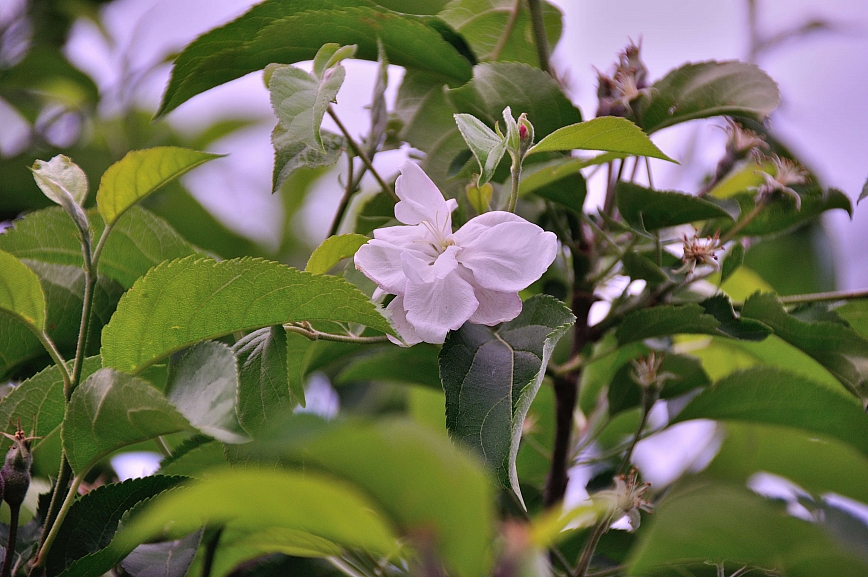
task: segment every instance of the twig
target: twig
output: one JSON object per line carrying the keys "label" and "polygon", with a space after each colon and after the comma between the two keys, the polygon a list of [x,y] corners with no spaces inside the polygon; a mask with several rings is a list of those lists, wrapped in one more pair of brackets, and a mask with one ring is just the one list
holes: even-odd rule
{"label": "twig", "polygon": [[352,156],[347,154],[348,166],[347,182],[344,194],[341,200],[337,210],[328,235],[330,237],[336,235],[340,226],[342,220],[350,201],[356,190],[354,180],[354,164]]}
{"label": "twig", "polygon": [[386,193],[387,192],[396,202],[400,200],[395,193],[376,170],[367,155],[355,141],[349,133],[347,129],[339,119],[333,109],[330,106],[327,111],[330,116],[343,134],[353,151],[362,161]]}
{"label": "twig", "polygon": [[585,543],[577,566],[573,576],[576,577],[586,577],[588,568],[597,545],[602,536],[608,531],[611,517],[607,516],[597,523],[588,539]]}
{"label": "twig", "polygon": [[20,503],[13,506],[10,503],[10,511],[11,515],[10,520],[8,538],[3,567],[0,573],[0,577],[10,577],[12,568],[18,529],[20,507]]}
{"label": "twig", "polygon": [[360,344],[370,344],[388,342],[388,338],[386,335],[365,337],[350,335],[343,335],[321,332],[309,326],[301,326],[297,324],[284,324],[284,329],[289,332],[297,333],[311,340],[322,340]]}

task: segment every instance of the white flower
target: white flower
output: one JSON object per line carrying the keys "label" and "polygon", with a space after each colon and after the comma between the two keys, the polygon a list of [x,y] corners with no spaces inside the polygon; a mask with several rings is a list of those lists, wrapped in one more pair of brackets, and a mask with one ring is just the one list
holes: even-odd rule
{"label": "white flower", "polygon": [[359,249],[355,256],[355,267],[376,283],[381,291],[396,295],[387,308],[391,313],[392,322],[406,345],[423,342],[443,343],[447,333],[469,322],[491,326],[513,319],[521,312],[522,304],[518,292],[539,278],[554,260],[558,248],[555,235],[509,212],[493,211],[475,217],[456,232],[452,232],[451,213],[457,206],[455,199],[445,200],[437,187],[417,165],[408,161],[402,166],[395,190],[400,200],[395,207],[395,217],[405,225],[374,230],[374,238]]}

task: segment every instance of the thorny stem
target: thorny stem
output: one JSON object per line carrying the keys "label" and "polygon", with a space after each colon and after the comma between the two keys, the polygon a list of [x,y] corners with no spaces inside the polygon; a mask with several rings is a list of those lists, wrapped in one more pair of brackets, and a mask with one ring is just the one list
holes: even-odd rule
{"label": "thorny stem", "polygon": [[498,61],[505,47],[515,28],[521,9],[522,0],[516,0],[510,13],[509,18],[503,32],[490,56],[491,61]]}
{"label": "thorny stem", "polygon": [[350,201],[356,190],[354,179],[354,164],[352,156],[347,154],[348,165],[347,182],[344,194],[340,202],[328,235],[330,237],[336,235],[340,226],[342,220]]}
{"label": "thorny stem", "polygon": [[540,67],[544,71],[551,74],[551,70],[549,61],[548,44],[543,17],[540,0],[528,0],[528,4],[530,11],[534,39],[537,51]]}
{"label": "thorny stem", "polygon": [[19,520],[20,504],[9,507],[11,515],[10,520],[8,538],[3,566],[0,572],[0,577],[10,577],[12,568]]}
{"label": "thorny stem", "polygon": [[371,161],[367,155],[355,141],[349,133],[347,129],[339,119],[333,109],[330,106],[327,111],[342,133],[355,154],[359,157],[383,189],[386,192],[397,202],[399,199],[392,189],[381,176],[374,167]]}
{"label": "thorny stem", "polygon": [[311,340],[322,340],[361,344],[369,344],[387,342],[389,338],[384,335],[365,337],[350,335],[343,335],[321,332],[309,326],[304,326],[297,324],[285,324],[284,329],[289,332],[297,333]]}

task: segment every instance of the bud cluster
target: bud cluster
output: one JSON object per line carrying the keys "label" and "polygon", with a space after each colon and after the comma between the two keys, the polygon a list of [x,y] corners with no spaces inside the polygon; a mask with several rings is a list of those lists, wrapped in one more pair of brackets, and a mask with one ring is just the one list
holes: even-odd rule
{"label": "bud cluster", "polygon": [[640,56],[641,45],[636,45],[631,42],[619,55],[619,60],[612,76],[608,76],[598,71],[598,105],[597,116],[607,116],[636,117],[634,107],[642,96],[649,98],[653,89],[648,84],[648,70]]}
{"label": "bud cluster", "polygon": [[719,232],[712,237],[706,237],[700,238],[696,230],[691,239],[686,233],[683,237],[683,248],[684,252],[682,258],[683,265],[673,272],[678,273],[686,272],[689,275],[694,273],[696,267],[702,265],[710,265],[716,270],[720,269],[718,258],[716,253],[722,248],[719,242]]}
{"label": "bud cluster", "polygon": [[757,188],[756,203],[765,202],[772,196],[778,192],[788,195],[794,199],[797,211],[801,209],[801,196],[789,186],[793,184],[801,184],[807,182],[807,172],[802,167],[792,160],[773,155],[770,157],[760,158],[764,161],[769,161],[773,164],[775,171],[774,176],[764,171],[757,171],[756,174],[762,176],[765,181],[761,186]]}

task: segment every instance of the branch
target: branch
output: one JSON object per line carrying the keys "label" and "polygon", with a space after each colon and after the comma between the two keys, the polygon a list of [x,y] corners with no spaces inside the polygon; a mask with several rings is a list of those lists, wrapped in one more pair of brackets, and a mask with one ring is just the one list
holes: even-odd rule
{"label": "branch", "polygon": [[347,129],[339,119],[333,109],[329,107],[327,112],[336,124],[347,140],[354,153],[359,157],[370,171],[385,192],[387,192],[396,202],[400,200],[395,193],[376,170],[368,156],[355,141],[349,133]]}

